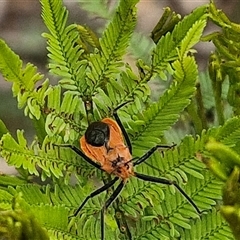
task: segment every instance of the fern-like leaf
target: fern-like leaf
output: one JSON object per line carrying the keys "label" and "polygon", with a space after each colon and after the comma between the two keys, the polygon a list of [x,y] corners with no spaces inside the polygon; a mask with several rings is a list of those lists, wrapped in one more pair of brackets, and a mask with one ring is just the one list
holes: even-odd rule
{"label": "fern-like leaf", "polygon": [[168,33],[160,39],[156,47],[153,51],[152,58],[152,71],[153,71],[159,74],[163,74],[162,71],[165,70],[167,65],[169,65],[169,62],[173,61],[177,58],[178,54],[178,49],[180,46],[180,55],[182,56],[187,53],[192,46],[197,43],[199,39],[206,24],[206,19],[207,15],[206,14],[207,6],[202,6],[204,7],[198,8],[194,11],[188,16],[187,16],[181,21],[177,24],[172,33]]}
{"label": "fern-like leaf", "polygon": [[[58,178],[65,176],[66,180],[71,174],[73,170],[78,171],[78,167],[81,167],[81,162],[75,157],[77,156],[68,151],[62,151],[58,152],[58,149],[49,148],[50,137],[48,137],[45,139],[41,147],[41,149],[36,143],[31,147],[27,147],[27,142],[23,135],[23,131],[17,131],[17,135],[18,141],[17,141],[8,133],[3,136],[0,142],[0,148],[1,156],[5,158],[8,164],[16,167],[21,169],[22,168],[32,174],[36,176],[41,176],[42,180],[44,180],[48,177]],[[59,138],[57,137],[55,141],[58,142]],[[39,171],[38,167],[43,170],[44,171]],[[46,154],[46,149],[49,151]]]}
{"label": "fern-like leaf", "polygon": [[79,134],[82,134],[82,126],[86,127],[86,121],[84,125],[83,117],[79,114],[84,111],[83,108],[83,104],[79,98],[79,97],[75,95],[72,91],[65,92],[62,98],[62,90],[60,86],[56,86],[48,89],[45,95],[47,96],[48,100],[47,102],[48,114],[46,118],[45,127],[47,133],[51,138],[55,135],[62,135],[65,142],[72,142],[79,138]]}
{"label": "fern-like leaf", "polygon": [[61,85],[67,89],[75,91],[75,90],[82,91],[84,90],[85,81],[84,81],[86,65],[86,61],[81,59],[81,54],[83,53],[83,49],[77,44],[78,36],[77,26],[75,25],[65,26],[68,18],[68,12],[64,6],[63,6],[61,1],[47,0],[41,1],[42,7],[42,16],[44,21],[50,32],[42,35],[48,39],[48,46],[47,48],[49,52],[48,56],[51,60],[51,63],[49,65],[50,71],[57,75],[61,77]]}
{"label": "fern-like leaf", "polygon": [[183,239],[226,239],[224,240],[230,239],[234,239],[229,227],[226,221],[225,222],[220,214],[221,213],[214,208],[207,214],[200,217],[202,218],[192,221],[192,225],[191,229],[184,229],[180,230],[180,234]]}
{"label": "fern-like leaf", "polygon": [[13,82],[12,90],[15,97],[16,96],[18,100],[18,107],[21,108],[25,106],[25,114],[32,118],[40,119],[41,115],[41,111],[44,104],[44,94],[49,85],[49,81],[47,80],[42,84],[40,88],[36,89],[35,86],[37,82],[43,79],[43,75],[37,73],[37,68],[32,64],[27,64],[23,69],[23,64],[18,55],[13,52],[6,44],[3,40],[0,40],[0,50],[1,48],[0,57],[0,70],[7,81]]}
{"label": "fern-like leaf", "polygon": [[[177,121],[180,112],[190,103],[190,99],[194,93],[195,87],[195,83],[197,76],[197,67],[193,57],[187,57],[172,63],[175,70],[174,75],[174,79],[171,85],[167,91],[162,95],[158,102],[153,104],[138,118],[144,124],[138,125],[132,125],[133,131],[137,133],[136,138],[132,140],[135,147],[134,155],[135,154],[139,156],[142,155],[144,151],[155,145],[160,142],[159,138],[163,136],[163,132],[169,128],[169,127]],[[145,135],[149,136],[149,132],[151,132],[151,137],[146,140]]]}
{"label": "fern-like leaf", "polygon": [[[17,218],[18,220],[23,222],[21,226],[22,228],[26,227],[24,221],[29,222],[27,227],[32,228],[32,233],[29,235],[29,240],[32,239],[48,239],[45,231],[45,237],[39,228],[39,224],[48,230],[50,239],[82,239],[73,236],[66,232],[68,222],[67,220],[69,209],[62,204],[62,202],[59,202],[53,205],[50,199],[50,186],[44,187],[40,187],[35,184],[23,184],[20,186],[10,188],[6,185],[0,192],[4,193],[1,198],[0,205],[2,209],[4,203],[8,202],[10,207],[12,204],[14,198],[15,206],[17,207],[13,206],[14,210],[10,216],[19,215]],[[0,221],[6,219],[5,214],[10,214],[10,211],[6,211],[1,213]],[[29,218],[33,218],[32,212],[34,215],[34,220],[29,221]],[[58,236],[58,232],[62,232],[62,237]],[[32,236],[31,234],[35,234],[36,238],[30,236]],[[9,228],[9,234],[13,229]],[[22,229],[23,232],[27,232],[26,229]],[[64,235],[68,236],[70,238],[65,238]],[[37,236],[41,233],[41,237]],[[27,211],[28,215],[24,213]],[[55,231],[52,229],[56,229]]]}
{"label": "fern-like leaf", "polygon": [[101,48],[99,52],[94,54],[90,55],[90,72],[88,73],[88,77],[92,83],[91,84],[93,88],[91,91],[92,93],[98,86],[105,85],[106,80],[116,75],[115,74],[121,72],[119,67],[123,64],[120,61],[129,43],[130,37],[133,32],[136,22],[136,10],[135,5],[139,0],[131,0],[129,1],[121,1],[119,6],[113,19],[108,26],[104,32],[102,37],[100,40],[100,46]]}

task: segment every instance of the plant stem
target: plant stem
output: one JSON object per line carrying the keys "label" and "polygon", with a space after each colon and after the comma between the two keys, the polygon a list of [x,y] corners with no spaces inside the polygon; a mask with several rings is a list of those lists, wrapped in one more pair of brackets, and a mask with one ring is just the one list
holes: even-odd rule
{"label": "plant stem", "polygon": [[200,134],[202,130],[202,123],[199,116],[198,115],[197,111],[194,105],[195,105],[193,101],[190,101],[192,102],[188,105],[187,110],[195,127],[196,134]]}
{"label": "plant stem", "polygon": [[196,86],[197,89],[196,94],[196,99],[197,105],[198,107],[197,112],[200,118],[202,123],[202,127],[203,129],[207,129],[208,128],[207,123],[206,117],[205,110],[203,102],[202,94],[201,89],[200,83],[197,83]]}
{"label": "plant stem", "polygon": [[216,110],[218,118],[218,121],[219,125],[223,125],[224,124],[224,120],[223,109],[221,96],[222,94],[222,82],[220,81],[214,81],[216,82],[212,82],[213,86],[213,89],[215,101]]}

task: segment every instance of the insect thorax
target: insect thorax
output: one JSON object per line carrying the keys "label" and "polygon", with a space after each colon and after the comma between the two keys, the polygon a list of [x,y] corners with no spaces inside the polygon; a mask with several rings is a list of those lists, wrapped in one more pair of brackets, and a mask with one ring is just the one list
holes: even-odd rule
{"label": "insect thorax", "polygon": [[129,177],[134,176],[132,160],[131,162],[132,157],[130,153],[128,148],[124,145],[120,145],[109,149],[106,155],[106,159],[105,163],[102,168],[104,170],[110,174],[113,174],[123,179],[123,180],[127,180]]}

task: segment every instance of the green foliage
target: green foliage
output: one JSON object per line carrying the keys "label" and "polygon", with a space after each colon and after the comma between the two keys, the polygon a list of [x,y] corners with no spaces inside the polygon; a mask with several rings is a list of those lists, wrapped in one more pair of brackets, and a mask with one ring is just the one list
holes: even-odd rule
{"label": "green foliage", "polygon": [[[136,167],[137,172],[176,181],[203,212],[200,217],[188,202],[174,187],[142,181],[133,177],[128,182],[118,198],[110,207],[106,213],[105,225],[107,239],[225,239],[233,239],[229,226],[219,213],[219,204],[222,200],[222,188],[224,184],[222,213],[230,223],[236,237],[237,235],[233,225],[239,222],[237,212],[238,194],[232,194],[238,189],[239,142],[240,120],[237,115],[238,108],[233,97],[237,98],[237,78],[233,81],[231,77],[237,74],[235,67],[238,55],[233,51],[226,55],[222,46],[218,47],[209,64],[209,74],[199,74],[193,48],[201,39],[208,17],[224,29],[222,37],[226,43],[229,36],[236,40],[237,25],[227,21],[222,13],[218,15],[213,3],[198,8],[182,19],[168,7],[159,22],[153,30],[151,43],[147,40],[141,44],[151,46],[143,58],[136,60],[136,68],[124,61],[123,57],[127,53],[131,38],[138,36],[134,31],[136,23],[137,0],[121,0],[112,18],[106,9],[101,11],[103,17],[111,18],[100,38],[88,27],[76,24],[68,24],[68,11],[59,0],[41,0],[42,8],[42,18],[49,32],[43,34],[48,44],[49,71],[59,79],[54,87],[51,82],[38,72],[36,67],[29,63],[24,66],[18,55],[11,50],[4,41],[0,39],[0,70],[6,80],[12,83],[13,94],[17,99],[19,108],[24,108],[25,115],[31,118],[36,129],[36,138],[29,144],[22,130],[17,131],[16,140],[0,120],[0,154],[10,166],[14,166],[18,172],[17,176],[0,175],[0,235],[7,239],[99,239],[101,234],[100,219],[100,211],[106,199],[105,195],[101,194],[89,200],[77,217],[71,217],[84,199],[94,190],[102,179],[104,183],[112,177],[102,174],[70,149],[57,147],[52,144],[70,143],[78,147],[80,139],[90,122],[112,116],[113,110],[122,103],[129,101],[118,113],[129,135],[133,145],[133,157],[140,157],[157,144],[163,143],[180,142],[177,146],[164,152],[157,151],[144,163]],[[157,100],[153,102],[149,81],[166,79],[168,86]],[[218,122],[207,118],[204,111],[217,111]],[[234,111],[224,115],[224,108],[229,109],[234,106]],[[215,41],[216,34],[202,38]],[[85,8],[92,9],[93,5],[86,3]],[[105,1],[97,1],[100,7]],[[222,59],[229,57],[223,65]],[[229,81],[225,80],[225,75],[229,75]],[[193,134],[186,135],[191,129]],[[165,141],[170,134],[171,140]],[[228,92],[223,86],[229,86]],[[226,185],[220,180],[227,181]],[[228,195],[233,196],[229,201]]]}
{"label": "green foliage", "polygon": [[239,115],[239,60],[239,42],[238,42],[240,31],[239,25],[230,21],[228,17],[224,14],[222,10],[217,9],[211,0],[209,7],[209,19],[220,27],[220,31],[212,33],[204,37],[203,40],[213,42],[216,48],[215,52],[211,54],[209,61],[209,74],[211,81],[218,120],[220,124],[226,124],[223,128],[224,136],[222,139],[212,139],[207,143],[206,148],[210,152],[210,157],[206,163],[216,176],[225,182],[223,190],[223,206],[220,208],[223,215],[229,223],[234,235],[237,240],[240,236],[238,226],[240,222],[239,215],[239,165],[240,161],[239,148],[239,140],[238,125],[238,118],[233,118],[226,122],[227,114],[224,112],[233,112],[233,115]]}
{"label": "green foliage", "polygon": [[240,200],[239,195],[240,190],[239,181],[239,169],[240,165],[239,144],[239,118],[232,118],[218,131],[214,139],[210,139],[206,145],[206,148],[210,154],[210,157],[205,160],[207,165],[218,178],[225,182],[223,189],[223,206],[221,206],[221,213],[229,223],[234,235],[236,239],[239,239],[239,228],[237,227],[240,221],[239,216],[239,204]]}
{"label": "green foliage", "polygon": [[30,116],[28,117],[33,118],[39,119],[41,115],[41,111],[40,110],[43,105],[44,101],[44,92],[48,86],[48,80],[45,81],[40,89],[36,88],[36,83],[41,80],[42,80],[43,76],[37,72],[37,68],[29,63],[23,68],[23,64],[19,57],[15,54],[12,51],[4,42],[3,40],[0,40],[1,55],[0,58],[0,69],[4,77],[8,81],[13,82],[12,88],[13,94],[17,98],[18,102],[18,107],[22,109],[25,105],[25,114]]}
{"label": "green foliage", "polygon": [[223,110],[221,104],[221,96],[223,88],[222,86],[224,81],[226,81],[226,75],[230,83],[228,91],[228,102],[233,108],[234,113],[239,115],[239,74],[238,70],[239,64],[239,42],[238,40],[240,36],[240,25],[235,23],[231,22],[225,14],[220,10],[216,8],[213,2],[211,1],[209,11],[209,18],[217,25],[221,27],[221,31],[215,32],[208,35],[203,38],[203,40],[208,41],[212,41],[216,47],[216,51],[211,55],[209,62],[209,73],[211,78],[215,96],[216,106],[219,121],[222,125],[224,121]]}
{"label": "green foliage", "polygon": [[[39,240],[46,239],[50,239],[46,230],[42,228],[38,221],[39,219],[37,215],[32,213],[34,210],[33,208],[26,210],[27,209],[25,204],[22,200],[20,194],[13,198],[8,192],[7,196],[5,191],[4,195],[1,195],[1,199],[7,201],[5,200],[13,199],[13,204],[12,206],[13,210],[2,210],[0,214],[0,221],[1,225],[0,230],[1,228],[0,235],[1,239],[13,240],[24,239],[29,240],[34,239]],[[21,210],[20,205],[22,208]],[[3,193],[3,191],[0,192]]]}

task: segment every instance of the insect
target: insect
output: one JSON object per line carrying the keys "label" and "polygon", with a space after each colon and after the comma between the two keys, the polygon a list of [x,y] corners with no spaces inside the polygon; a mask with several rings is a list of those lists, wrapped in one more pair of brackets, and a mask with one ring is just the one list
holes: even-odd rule
{"label": "insect", "polygon": [[[169,149],[176,145],[169,146],[167,145],[157,145],[153,147],[142,156],[138,158],[132,158],[132,147],[130,139],[116,111],[129,102],[125,102],[116,108],[113,113],[115,120],[108,118],[104,118],[103,120],[94,122],[89,125],[84,136],[81,137],[80,142],[81,150],[72,145],[67,144],[57,145],[59,146],[71,148],[75,152],[83,158],[83,159],[96,168],[109,174],[115,175],[115,177],[104,185],[90,194],[85,199],[76,211],[74,216],[77,216],[88,200],[105,191],[112,186],[119,180],[121,181],[112,194],[104,204],[101,210],[101,240],[104,240],[104,217],[106,209],[109,207],[118,196],[130,177],[135,177],[142,180],[147,181],[169,185],[174,185],[180,192],[190,203],[199,214],[201,214],[201,212],[193,201],[176,182],[168,179],[151,176],[135,172],[134,170],[134,166],[141,164],[149,158],[158,148]],[[124,140],[125,138],[126,146]]]}

